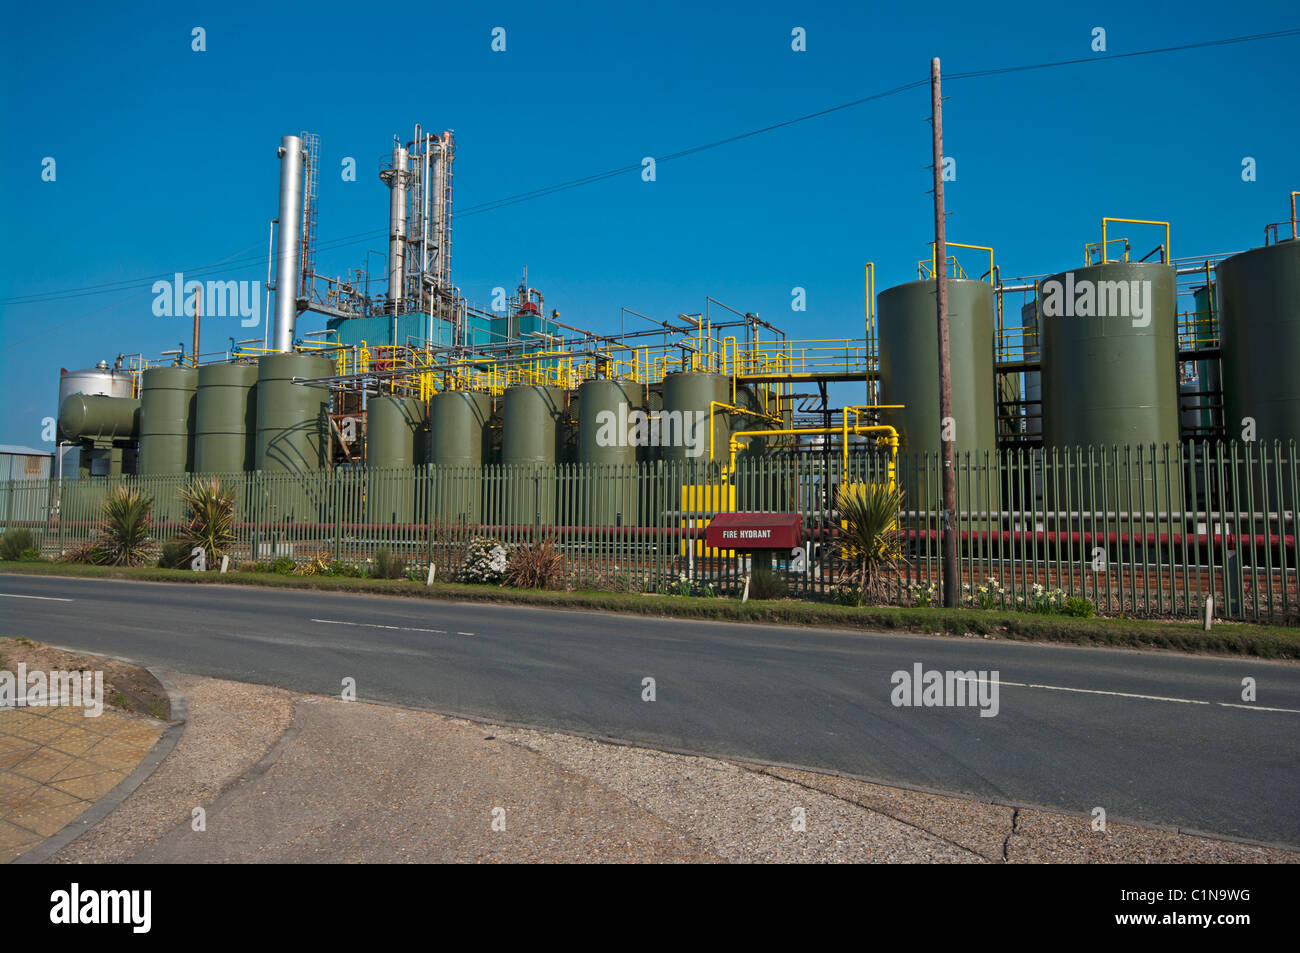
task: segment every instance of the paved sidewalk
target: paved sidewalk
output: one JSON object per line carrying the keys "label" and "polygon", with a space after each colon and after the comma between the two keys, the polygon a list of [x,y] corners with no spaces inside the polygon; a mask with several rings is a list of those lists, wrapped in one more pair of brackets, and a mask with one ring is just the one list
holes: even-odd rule
{"label": "paved sidewalk", "polygon": [[0,710],[0,863],[7,863],[59,831],[120,783],[136,768],[160,737],[166,725],[157,719],[107,709],[90,718],[81,707],[25,707]]}

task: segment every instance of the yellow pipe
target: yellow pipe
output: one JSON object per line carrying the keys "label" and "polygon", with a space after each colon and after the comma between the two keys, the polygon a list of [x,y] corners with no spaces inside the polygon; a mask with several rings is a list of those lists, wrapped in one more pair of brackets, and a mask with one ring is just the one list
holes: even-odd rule
{"label": "yellow pipe", "polygon": [[779,423],[780,418],[762,414],[719,401],[711,401],[709,412],[709,461],[714,458],[714,429],[713,425],[714,415],[714,408],[719,406],[735,412],[768,420],[774,420]]}
{"label": "yellow pipe", "polygon": [[[735,470],[736,456],[740,448],[740,438],[758,436],[813,435],[829,436],[838,432],[836,427],[823,428],[786,428],[780,429],[739,431],[731,436],[729,443],[729,473]],[[886,434],[886,442],[890,452],[890,460],[888,470],[888,484],[891,489],[895,487],[896,461],[899,445],[898,432],[894,427],[887,425],[867,425],[855,424],[852,433],[858,435],[874,432]],[[847,480],[847,471],[843,477]]]}
{"label": "yellow pipe", "polygon": [[867,262],[865,266],[864,282],[865,286],[866,308],[866,357],[869,361],[873,329],[874,283],[874,262]]}

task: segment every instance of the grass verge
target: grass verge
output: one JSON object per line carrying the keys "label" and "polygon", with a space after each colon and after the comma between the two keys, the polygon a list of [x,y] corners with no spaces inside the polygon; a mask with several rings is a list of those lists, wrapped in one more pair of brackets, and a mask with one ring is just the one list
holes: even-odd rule
{"label": "grass verge", "polygon": [[1300,628],[1230,622],[1216,624],[1209,633],[1195,623],[1119,618],[1084,619],[1040,614],[963,609],[872,607],[859,608],[785,600],[740,602],[730,599],[587,591],[548,591],[437,582],[431,588],[413,581],[230,572],[226,575],[145,567],[133,569],[58,563],[0,562],[0,573],[198,584],[252,585],[261,587],[397,596],[449,601],[476,602],[612,612],[661,617],[870,631],[907,632],[1114,647],[1155,648],[1200,653],[1252,656],[1273,659],[1300,659]]}

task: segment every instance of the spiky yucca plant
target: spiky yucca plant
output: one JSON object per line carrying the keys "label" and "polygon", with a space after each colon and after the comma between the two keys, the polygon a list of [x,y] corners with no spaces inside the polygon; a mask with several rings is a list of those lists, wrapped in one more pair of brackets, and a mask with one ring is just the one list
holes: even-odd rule
{"label": "spiky yucca plant", "polygon": [[218,564],[222,556],[227,554],[235,542],[234,525],[234,493],[232,488],[224,486],[219,479],[213,477],[196,479],[183,489],[181,495],[187,509],[187,523],[180,535],[184,541],[205,550],[207,565],[212,566]]}
{"label": "spiky yucca plant", "polygon": [[857,586],[857,604],[861,605],[865,598],[876,593],[883,573],[902,559],[902,542],[897,523],[903,497],[901,490],[882,484],[855,484],[841,487],[838,496],[838,507],[841,520],[846,524],[840,542],[840,555],[854,566],[852,576]]}
{"label": "spiky yucca plant", "polygon": [[151,509],[154,499],[137,488],[121,486],[112,490],[103,501],[101,524],[94,552],[100,561],[111,565],[138,566],[148,561],[151,538]]}

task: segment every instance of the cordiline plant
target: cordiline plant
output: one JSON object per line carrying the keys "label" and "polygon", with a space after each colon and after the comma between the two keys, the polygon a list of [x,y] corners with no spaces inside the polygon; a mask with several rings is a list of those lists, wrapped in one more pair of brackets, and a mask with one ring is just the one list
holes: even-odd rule
{"label": "cordiline plant", "polygon": [[885,575],[902,560],[902,540],[898,528],[898,518],[903,498],[901,490],[880,484],[842,486],[838,496],[839,515],[845,526],[840,541],[840,555],[852,565],[851,576],[855,584],[856,601],[860,606],[866,598],[877,596]]}
{"label": "cordiline plant", "polygon": [[234,490],[222,484],[218,478],[197,478],[182,490],[181,497],[187,508],[187,523],[180,535],[185,542],[205,550],[207,564],[211,566],[218,562],[222,556],[228,554],[235,541],[234,526]]}
{"label": "cordiline plant", "polygon": [[108,494],[102,505],[101,525],[94,551],[95,561],[118,566],[139,566],[148,561],[152,527],[151,518],[152,497],[133,487],[117,487]]}

